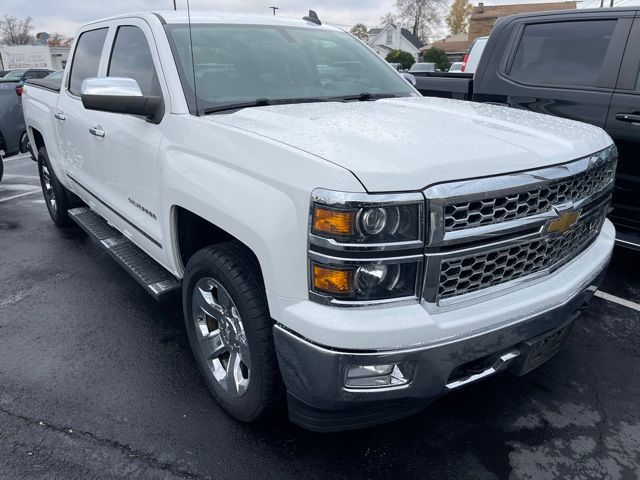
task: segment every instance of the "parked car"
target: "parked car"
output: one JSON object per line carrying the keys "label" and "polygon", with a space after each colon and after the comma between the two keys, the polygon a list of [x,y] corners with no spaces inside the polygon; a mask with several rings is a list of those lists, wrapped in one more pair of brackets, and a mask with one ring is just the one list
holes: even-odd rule
{"label": "parked car", "polygon": [[615,141],[621,158],[618,166],[611,218],[618,229],[618,244],[633,248],[640,248],[640,164],[637,160],[640,156],[640,80],[638,66],[640,62],[640,10],[637,6],[605,9],[575,10],[515,15],[498,20],[474,75],[457,74],[434,78],[417,78],[417,88],[423,95],[463,99],[509,106],[590,123],[606,130]]}
{"label": "parked car", "polygon": [[461,72],[462,70],[462,68],[463,62],[456,62],[452,63],[448,71],[449,72]]}
{"label": "parked car", "polygon": [[427,72],[435,72],[436,68],[435,63],[434,63],[417,62],[412,65],[408,71],[409,72],[413,74]]}
{"label": "parked car", "polygon": [[39,81],[27,82],[23,102],[28,131],[39,158],[38,167],[46,205],[53,222],[61,227],[74,220],[157,299],[181,292],[186,329],[198,366],[218,403],[235,418],[246,422],[262,418],[287,400],[291,420],[311,430],[333,431],[375,424],[415,413],[435,398],[506,369],[523,375],[557,353],[578,313],[601,280],[613,248],[615,231],[607,218],[617,152],[604,130],[582,123],[497,106],[424,98],[382,59],[347,32],[322,24],[312,11],[305,20],[220,14],[193,15],[194,29],[183,12],[125,15],[91,23],[78,30],[63,84],[56,90]]}
{"label": "parked car", "polygon": [[400,63],[394,63],[390,62],[388,63],[398,71],[402,71],[404,70],[402,64]]}
{"label": "parked car", "polygon": [[0,70],[0,78],[3,78],[8,72],[9,74],[9,70]]}
{"label": "parked car", "polygon": [[18,153],[25,153],[30,151],[29,139],[26,131],[20,98],[22,94],[24,82],[29,79],[43,78],[54,71],[47,69],[21,69],[9,71],[4,77],[0,78],[0,150],[6,151],[6,156],[10,156]]}
{"label": "parked car", "polygon": [[470,45],[463,59],[460,71],[472,74],[476,72],[489,37],[487,36],[476,38]]}

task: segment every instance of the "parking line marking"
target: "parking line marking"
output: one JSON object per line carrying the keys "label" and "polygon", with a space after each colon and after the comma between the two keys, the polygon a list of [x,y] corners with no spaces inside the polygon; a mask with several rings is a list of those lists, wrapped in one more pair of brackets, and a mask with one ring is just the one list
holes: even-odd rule
{"label": "parking line marking", "polygon": [[21,160],[30,158],[30,156],[25,154],[26,155],[18,155],[7,158],[3,158],[2,162],[8,162],[17,160]]}
{"label": "parking line marking", "polygon": [[15,199],[29,195],[40,192],[42,191],[39,189],[35,189],[35,190],[15,195],[6,198],[0,199],[0,203],[6,202]]}
{"label": "parking line marking", "polygon": [[640,304],[635,303],[607,293],[599,290],[595,292],[595,296],[614,303],[627,307],[640,312]]}
{"label": "parking line marking", "polygon": [[38,176],[31,175],[13,174],[12,174],[5,174],[3,178],[7,179],[12,178],[24,178],[40,180]]}

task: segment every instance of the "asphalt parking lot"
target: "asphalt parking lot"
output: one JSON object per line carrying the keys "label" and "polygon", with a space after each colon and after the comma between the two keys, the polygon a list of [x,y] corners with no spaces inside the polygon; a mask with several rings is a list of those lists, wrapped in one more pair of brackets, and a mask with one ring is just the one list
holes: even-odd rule
{"label": "asphalt parking lot", "polygon": [[283,416],[264,425],[240,425],[221,411],[208,392],[189,349],[179,303],[158,304],[79,229],[58,230],[50,220],[40,193],[35,162],[23,156],[7,159],[0,194],[0,479],[175,478],[332,478],[539,479],[640,479],[640,254],[617,248],[600,298],[595,298],[574,328],[565,347],[555,358],[524,378],[501,375],[439,400],[417,416],[381,427],[332,435],[311,434],[288,423]]}

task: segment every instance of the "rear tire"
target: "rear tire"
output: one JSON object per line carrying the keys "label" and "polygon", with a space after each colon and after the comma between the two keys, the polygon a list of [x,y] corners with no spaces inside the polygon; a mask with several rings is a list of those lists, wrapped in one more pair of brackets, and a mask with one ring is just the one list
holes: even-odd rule
{"label": "rear tire", "polygon": [[233,243],[224,243],[204,248],[192,256],[188,262],[183,283],[183,305],[186,327],[194,356],[210,390],[217,401],[232,417],[244,422],[254,422],[268,417],[280,406],[284,404],[284,386],[279,372],[272,332],[273,322],[269,315],[262,278],[257,264],[247,250]]}
{"label": "rear tire", "polygon": [[38,169],[40,180],[45,202],[51,218],[58,227],[65,227],[70,225],[71,221],[67,214],[68,210],[73,207],[70,195],[66,188],[60,183],[51,167],[50,161],[45,147],[44,146],[39,149],[38,156]]}

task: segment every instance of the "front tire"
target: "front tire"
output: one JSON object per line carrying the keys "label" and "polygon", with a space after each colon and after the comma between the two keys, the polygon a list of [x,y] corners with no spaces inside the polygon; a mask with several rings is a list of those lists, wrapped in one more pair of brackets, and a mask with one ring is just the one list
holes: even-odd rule
{"label": "front tire", "polygon": [[45,147],[40,147],[38,154],[38,169],[40,180],[45,202],[51,218],[58,227],[65,227],[69,225],[71,221],[67,214],[68,210],[73,207],[69,194],[65,187],[60,183],[51,167],[50,161]]}
{"label": "front tire", "polygon": [[231,242],[205,248],[194,254],[188,262],[183,285],[183,305],[186,327],[194,356],[210,390],[217,401],[227,412],[240,421],[251,422],[266,418],[283,403],[284,389],[278,368],[272,333],[273,322],[269,315],[264,288],[257,264],[245,249]]}

